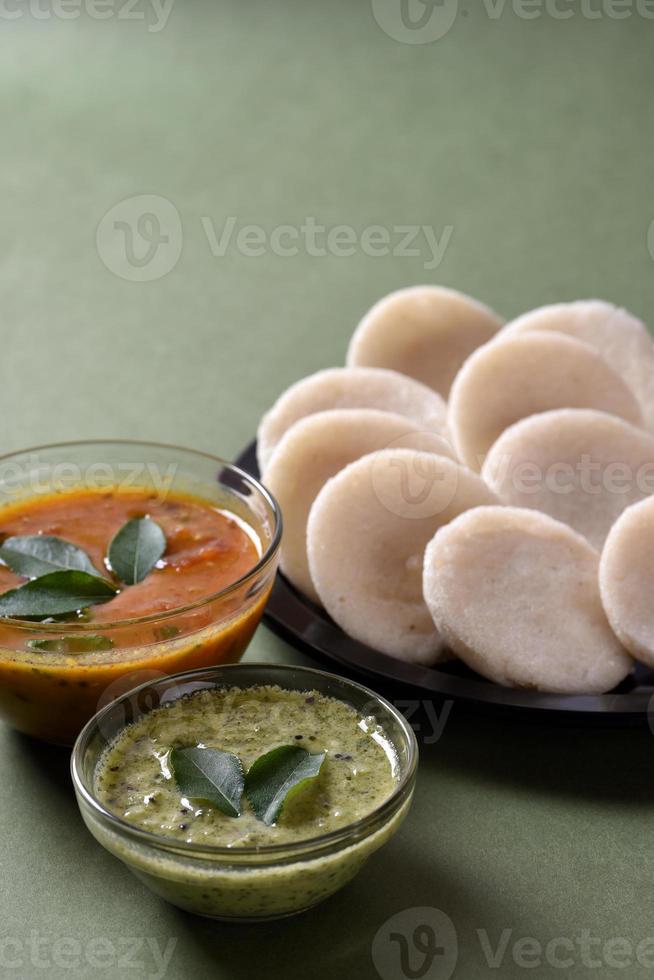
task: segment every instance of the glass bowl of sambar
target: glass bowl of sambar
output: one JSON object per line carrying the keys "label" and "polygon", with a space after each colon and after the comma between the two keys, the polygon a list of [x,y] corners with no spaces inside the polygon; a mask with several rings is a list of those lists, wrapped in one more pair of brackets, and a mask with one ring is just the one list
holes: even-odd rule
{"label": "glass bowl of sambar", "polygon": [[205,453],[166,445],[127,441],[87,441],[39,447],[0,458],[0,717],[19,731],[54,743],[71,745],[84,724],[99,710],[135,686],[190,669],[238,662],[259,623],[276,573],[282,529],[281,515],[275,500],[259,482],[229,462]]}

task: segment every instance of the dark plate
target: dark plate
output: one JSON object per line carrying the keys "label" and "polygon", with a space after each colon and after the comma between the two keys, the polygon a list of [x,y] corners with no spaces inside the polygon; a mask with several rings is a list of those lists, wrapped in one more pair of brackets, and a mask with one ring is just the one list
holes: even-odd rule
{"label": "dark plate", "polygon": [[[599,696],[559,695],[505,688],[486,680],[456,661],[436,667],[423,667],[391,658],[349,637],[318,607],[296,590],[282,575],[278,574],[264,616],[268,626],[284,639],[310,655],[339,666],[348,672],[382,684],[387,691],[427,695],[434,699],[459,701],[476,710],[529,714],[532,718],[570,720],[608,724],[637,724],[647,721],[650,702],[654,694],[654,671],[638,663],[634,673],[612,692]],[[243,450],[234,462],[246,471],[257,478],[256,445],[254,441]]]}

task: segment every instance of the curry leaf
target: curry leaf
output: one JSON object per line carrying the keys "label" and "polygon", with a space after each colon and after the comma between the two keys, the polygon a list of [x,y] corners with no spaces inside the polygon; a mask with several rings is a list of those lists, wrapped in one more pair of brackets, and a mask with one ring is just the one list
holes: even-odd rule
{"label": "curry leaf", "polygon": [[84,571],[71,570],[53,572],[30,581],[21,586],[0,594],[0,616],[41,619],[65,613],[73,612],[93,604],[104,603],[116,595],[117,589],[109,582],[95,575],[91,575]]}
{"label": "curry leaf", "polygon": [[96,576],[100,575],[88,555],[80,548],[69,542],[54,536],[37,534],[35,535],[15,536],[6,538],[0,546],[0,560],[13,571],[25,577],[34,578],[56,571],[71,570],[80,570]]}
{"label": "curry leaf", "polygon": [[310,782],[318,777],[326,752],[312,754],[297,745],[283,745],[270,751],[257,759],[250,768],[245,778],[245,792],[248,800],[258,819],[269,825],[275,822],[283,806]]}
{"label": "curry leaf", "polygon": [[244,773],[242,764],[236,755],[211,748],[191,747],[193,748],[173,749],[170,754],[170,766],[179,789],[184,796],[190,799],[206,800],[227,815],[233,817],[239,817],[241,810],[241,802],[244,786]]}
{"label": "curry leaf", "polygon": [[27,646],[31,651],[59,654],[79,654],[91,652],[104,651],[111,649],[114,645],[113,641],[108,637],[100,635],[72,636],[51,639],[35,639],[28,641]]}
{"label": "curry leaf", "polygon": [[181,627],[165,625],[164,626],[156,628],[153,631],[155,638],[160,641],[165,641],[173,638],[177,636],[181,633]]}
{"label": "curry leaf", "polygon": [[119,530],[110,543],[108,557],[112,570],[125,584],[132,585],[142,581],[162,556],[166,548],[165,534],[159,525],[149,517],[132,518]]}

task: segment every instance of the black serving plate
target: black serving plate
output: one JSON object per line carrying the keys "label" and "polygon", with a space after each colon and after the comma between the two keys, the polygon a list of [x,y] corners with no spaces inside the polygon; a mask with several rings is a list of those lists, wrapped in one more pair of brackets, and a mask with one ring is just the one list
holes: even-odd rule
{"label": "black serving plate", "polygon": [[[305,597],[278,573],[264,616],[267,625],[285,640],[312,656],[338,666],[346,673],[360,676],[393,693],[461,702],[476,711],[490,711],[528,715],[534,720],[577,720],[585,723],[616,724],[640,724],[649,720],[650,702],[654,696],[654,671],[638,663],[634,673],[612,692],[602,695],[559,695],[502,687],[483,678],[455,660],[435,667],[424,667],[391,658],[347,636],[322,609]],[[256,459],[256,442],[251,442],[234,462],[251,475],[259,477]],[[654,701],[652,701],[652,723],[654,727]]]}

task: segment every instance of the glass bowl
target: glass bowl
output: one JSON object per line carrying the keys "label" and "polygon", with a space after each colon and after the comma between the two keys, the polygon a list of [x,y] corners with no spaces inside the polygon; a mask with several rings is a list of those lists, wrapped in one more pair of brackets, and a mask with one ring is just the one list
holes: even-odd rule
{"label": "glass bowl", "polygon": [[[242,664],[195,671],[145,684],[111,704],[88,723],[75,744],[70,767],[81,815],[94,838],[121,861],[156,894],[186,911],[221,920],[252,921],[278,918],[304,911],[331,895],[354,877],[369,856],[395,833],[409,810],[415,782],[418,752],[415,734],[401,713],[383,698],[357,683],[311,668],[263,664]],[[325,834],[290,844],[219,846],[190,843],[143,830],[110,812],[97,798],[94,791],[95,770],[105,750],[122,729],[157,708],[198,690],[252,687],[271,684],[294,691],[315,691],[353,706],[363,716],[373,715],[394,747],[397,758],[398,783],[390,796],[362,819]]]}
{"label": "glass bowl", "polygon": [[[189,494],[234,513],[254,532],[260,544],[260,560],[246,575],[228,587],[191,604],[168,611],[117,622],[59,622],[41,623],[0,617],[0,716],[21,732],[56,743],[70,745],[88,719],[107,704],[138,684],[189,669],[237,661],[245,650],[259,622],[275,576],[281,533],[281,516],[276,502],[263,486],[240,469],[218,457],[172,446],[126,441],[101,441],[70,443],[41,447],[0,458],[0,509],[39,494],[106,487],[145,488],[163,498],[169,491]],[[96,645],[98,634],[105,649],[88,649]]]}

